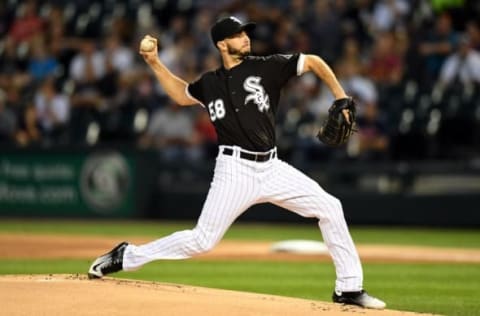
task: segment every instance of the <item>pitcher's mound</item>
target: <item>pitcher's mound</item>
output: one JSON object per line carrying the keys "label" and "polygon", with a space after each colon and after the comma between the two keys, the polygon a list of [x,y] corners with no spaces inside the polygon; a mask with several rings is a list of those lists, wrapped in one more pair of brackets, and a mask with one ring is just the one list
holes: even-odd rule
{"label": "pitcher's mound", "polygon": [[0,277],[0,297],[2,297],[2,309],[6,315],[14,316],[21,315],[68,315],[73,316],[80,315],[84,316],[93,315],[114,315],[118,316],[127,315],[172,315],[179,316],[184,315],[207,316],[216,315],[242,316],[253,315],[283,315],[287,316],[298,315],[382,315],[394,316],[399,315],[419,315],[414,313],[402,312],[389,310],[379,311],[308,300],[270,295],[221,290],[181,285],[109,278],[98,280],[88,280],[85,276],[73,275],[14,275]]}

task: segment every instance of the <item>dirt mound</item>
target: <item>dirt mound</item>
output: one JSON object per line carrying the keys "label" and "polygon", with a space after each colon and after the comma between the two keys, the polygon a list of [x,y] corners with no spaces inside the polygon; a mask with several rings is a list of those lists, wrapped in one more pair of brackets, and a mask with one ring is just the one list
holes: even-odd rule
{"label": "dirt mound", "polygon": [[73,275],[27,275],[23,276],[0,276],[0,297],[2,297],[2,309],[5,315],[15,316],[24,315],[47,315],[51,316],[60,315],[81,316],[98,315],[140,315],[144,316],[153,315],[193,315],[197,316],[212,315],[246,316],[250,315],[275,316],[283,315],[287,316],[298,315],[327,315],[331,316],[344,315],[386,315],[390,316],[403,315],[420,315],[415,313],[386,310],[380,311],[363,309],[354,307],[316,301],[270,295],[231,291],[164,283],[137,281],[108,278],[100,280],[88,280],[85,276]]}

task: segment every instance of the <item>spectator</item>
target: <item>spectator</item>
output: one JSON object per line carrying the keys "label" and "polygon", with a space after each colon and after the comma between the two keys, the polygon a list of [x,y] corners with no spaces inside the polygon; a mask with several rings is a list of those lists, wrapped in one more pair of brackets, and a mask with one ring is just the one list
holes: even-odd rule
{"label": "spectator", "polygon": [[309,9],[308,5],[307,4],[307,0],[291,0],[289,4],[288,10],[288,14],[290,18],[294,21],[293,23],[303,29],[304,28],[308,27]]}
{"label": "spectator", "polygon": [[339,18],[337,14],[333,9],[329,1],[323,0],[316,0],[313,5],[313,9],[308,26],[310,38],[316,39],[312,43],[312,51],[320,56],[328,63],[330,63],[334,61],[340,49],[340,41],[342,37]]}
{"label": "spectator", "polygon": [[102,109],[107,104],[101,92],[107,95],[111,95],[116,88],[116,83],[115,78],[111,78],[115,81],[103,80],[108,73],[108,64],[103,53],[96,48],[96,42],[92,39],[86,39],[81,42],[81,50],[75,55],[70,64],[70,76],[74,81],[76,85],[75,90],[75,94],[72,99],[72,104],[77,108],[77,112],[81,112],[81,116],[90,118],[97,115],[97,111]]}
{"label": "spectator", "polygon": [[171,69],[177,73],[183,74],[185,70],[182,60],[195,59],[195,55],[193,37],[189,35],[185,35],[178,38],[175,43],[169,46],[162,50],[159,54],[162,61]]}
{"label": "spectator", "polygon": [[323,145],[319,145],[318,140],[314,137],[318,124],[315,115],[309,110],[306,98],[298,98],[286,114],[287,120],[287,124],[292,126],[295,133],[293,141],[291,145],[292,149],[292,153],[290,159],[293,165],[305,167],[312,162],[323,160],[329,156]]}
{"label": "spectator", "polygon": [[[312,75],[307,73],[294,82],[298,83],[291,89],[292,91],[289,95],[294,95],[296,98],[305,99],[306,105],[310,113],[314,115],[315,118],[321,121],[326,118],[328,113],[328,109],[334,101],[334,98],[328,90],[327,86],[318,81],[316,77]],[[298,89],[301,91],[296,91]]]}
{"label": "spectator", "polygon": [[83,87],[94,85],[96,81],[102,78],[106,72],[106,68],[105,57],[103,53],[97,50],[95,41],[92,39],[85,39],[81,45],[81,49],[72,60],[70,66],[70,75],[75,81]]}
{"label": "spectator", "polygon": [[132,49],[125,45],[117,34],[112,34],[105,39],[105,48],[104,50],[105,54],[105,58],[114,70],[118,72],[128,72],[132,70],[133,63],[134,57]]}
{"label": "spectator", "polygon": [[5,143],[15,143],[15,138],[17,131],[17,120],[14,112],[10,110],[10,109],[6,107],[6,97],[4,92],[0,89],[0,142]]}
{"label": "spectator", "polygon": [[218,57],[216,54],[210,53],[203,59],[200,66],[200,70],[203,71],[207,70],[208,69],[216,69],[220,66],[220,62]]}
{"label": "spectator", "polygon": [[37,123],[42,133],[42,139],[47,144],[52,144],[65,143],[66,132],[70,114],[70,103],[69,98],[65,95],[61,94],[56,90],[54,80],[51,77],[42,83],[40,90],[35,97],[35,110]]}
{"label": "spectator", "polygon": [[26,145],[39,144],[42,136],[37,124],[36,112],[34,105],[28,104],[24,109],[22,113],[21,120],[20,119],[21,125],[21,129],[17,137],[18,142],[22,145]]}
{"label": "spectator", "polygon": [[385,121],[384,122],[379,114],[379,110],[377,104],[368,104],[364,106],[363,115],[357,119],[357,126],[358,132],[352,136],[352,140],[348,143],[348,150],[349,154],[355,156],[360,159],[367,160],[376,160],[388,158],[388,152],[389,140],[387,127]]}
{"label": "spectator", "polygon": [[467,23],[466,27],[466,31],[468,38],[469,38],[471,47],[475,50],[480,52],[480,26],[478,21],[472,20],[468,22]]}
{"label": "spectator", "polygon": [[379,35],[376,39],[373,48],[369,64],[367,67],[367,72],[370,78],[375,81],[376,84],[383,86],[393,85],[398,83],[402,79],[403,73],[403,61],[401,56],[397,52],[395,44],[395,38],[392,32],[386,32]]}
{"label": "spectator", "polygon": [[146,108],[149,113],[153,112],[158,108],[163,107],[163,100],[156,94],[155,89],[155,83],[152,77],[149,73],[145,72],[146,73],[140,73],[135,80],[135,84],[133,92],[135,96],[132,100],[135,108]]}
{"label": "spectator", "polygon": [[35,36],[39,34],[43,31],[44,23],[41,18],[37,14],[37,4],[35,0],[27,0],[20,8],[20,15],[14,21],[10,29],[9,33],[9,37],[17,44],[24,42],[28,42]]}
{"label": "spectator", "polygon": [[400,27],[404,27],[406,18],[410,10],[410,5],[409,1],[405,0],[381,0],[375,2],[373,9],[372,18],[372,22],[371,27],[374,34],[392,31],[396,28]]}
{"label": "spectator", "polygon": [[40,81],[44,79],[49,76],[54,75],[55,71],[58,70],[59,65],[56,59],[49,53],[48,49],[45,45],[43,37],[40,37],[33,41],[32,54],[28,69],[29,73],[35,81]]}
{"label": "spectator", "polygon": [[[113,33],[104,39],[104,48],[102,52],[104,64],[104,73],[100,78],[96,79],[96,87],[102,96],[108,99],[116,99],[120,93],[120,99],[125,98],[124,94],[129,91],[120,90],[119,84],[123,79],[123,83],[126,83],[125,78],[129,77],[133,70],[132,66],[133,64],[133,53],[130,48],[124,46],[117,34]],[[103,110],[110,110],[112,103],[119,103],[115,101],[111,102],[106,99]]]}
{"label": "spectator", "polygon": [[10,30],[10,25],[13,19],[12,14],[13,16],[12,12],[9,12],[8,7],[3,5],[1,6],[0,7],[0,37],[8,33],[9,28]]}
{"label": "spectator", "polygon": [[353,5],[352,1],[346,0],[331,1],[341,21],[341,25],[342,33],[344,37],[352,36],[356,38],[362,47],[366,45],[370,45],[370,39],[369,30],[371,21],[372,1],[368,0],[355,0]]}
{"label": "spectator", "polygon": [[202,156],[202,152],[199,146],[200,138],[194,127],[194,122],[191,116],[180,110],[180,107],[170,101],[166,107],[156,110],[153,114],[146,133],[140,140],[139,146],[144,147],[148,147],[158,149],[163,159],[170,161],[186,159],[190,161],[198,161]]}
{"label": "spectator", "polygon": [[463,36],[459,41],[456,51],[448,57],[442,67],[439,80],[442,87],[447,87],[456,84],[457,82],[463,85],[471,84],[473,83],[480,84],[480,52],[472,49],[470,40],[467,36]]}
{"label": "spectator", "polygon": [[16,46],[14,42],[10,40],[6,40],[3,53],[0,57],[0,87],[4,87],[13,83],[22,82],[22,85],[26,85],[30,81],[30,77],[26,72],[26,67],[22,60],[17,56],[16,51]]}
{"label": "spectator", "polygon": [[347,93],[355,98],[357,102],[357,109],[359,113],[359,116],[361,116],[365,107],[371,105],[376,105],[378,98],[378,91],[376,86],[373,81],[361,74],[358,63],[349,61],[344,61],[338,65],[337,74],[342,85]]}
{"label": "spectator", "polygon": [[45,43],[50,54],[58,61],[59,65],[55,75],[63,79],[69,78],[69,66],[73,58],[81,47],[83,40],[75,37],[68,36],[69,32],[66,27],[67,22],[65,20],[64,13],[60,6],[53,6],[48,15],[48,17],[45,34]]}
{"label": "spectator", "polygon": [[419,54],[424,57],[425,71],[426,71],[424,84],[432,84],[437,78],[444,61],[454,50],[457,40],[457,33],[453,30],[451,16],[447,13],[443,13],[436,17],[434,30],[428,33],[419,46]]}
{"label": "spectator", "polygon": [[29,98],[24,97],[22,93],[22,86],[18,84],[18,82],[12,80],[8,86],[7,85],[5,103],[7,108],[13,113],[16,119],[17,132],[15,136],[16,142],[20,145],[29,145],[35,143],[40,140],[41,135],[36,124],[36,119],[34,107],[32,105]]}
{"label": "spectator", "polygon": [[194,20],[194,26],[191,33],[194,38],[196,45],[196,50],[198,55],[200,59],[212,52],[214,52],[214,48],[209,38],[204,35],[210,33],[210,26],[213,22],[213,16],[211,11],[205,9],[201,9],[195,17]]}
{"label": "spectator", "polygon": [[293,51],[311,51],[311,40],[307,33],[302,30],[298,30],[294,33],[293,38],[293,48],[292,46]]}
{"label": "spectator", "polygon": [[366,60],[366,56],[363,55],[360,45],[357,39],[353,36],[349,36],[344,39],[343,43],[342,52],[340,57],[337,61],[340,63],[344,62],[356,64],[358,68],[360,73],[364,73],[364,71]]}
{"label": "spectator", "polygon": [[186,17],[182,15],[174,15],[171,19],[167,29],[163,32],[160,43],[166,48],[170,47],[176,44],[180,38],[184,36],[189,33],[187,27],[188,25]]}

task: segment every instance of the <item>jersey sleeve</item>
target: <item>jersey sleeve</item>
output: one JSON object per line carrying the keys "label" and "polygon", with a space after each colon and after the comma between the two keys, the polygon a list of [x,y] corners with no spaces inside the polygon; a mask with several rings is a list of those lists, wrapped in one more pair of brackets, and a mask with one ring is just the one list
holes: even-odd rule
{"label": "jersey sleeve", "polygon": [[186,87],[186,94],[192,99],[196,101],[203,106],[205,101],[203,86],[204,76],[203,76],[191,83],[189,83]]}
{"label": "jersey sleeve", "polygon": [[305,59],[305,55],[300,53],[294,54],[280,54],[272,55],[270,59],[270,63],[271,71],[275,74],[275,78],[277,78],[278,82],[282,85],[288,81],[292,77],[301,75],[303,72],[304,63]]}

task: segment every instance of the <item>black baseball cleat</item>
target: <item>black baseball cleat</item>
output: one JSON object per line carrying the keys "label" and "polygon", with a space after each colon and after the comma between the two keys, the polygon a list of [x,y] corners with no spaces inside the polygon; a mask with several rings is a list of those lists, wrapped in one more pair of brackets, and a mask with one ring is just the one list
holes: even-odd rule
{"label": "black baseball cleat", "polygon": [[128,245],[126,241],[119,244],[109,252],[97,258],[92,264],[89,269],[88,274],[88,278],[91,279],[101,278],[106,275],[112,273],[122,270],[123,256],[125,249]]}
{"label": "black baseball cleat", "polygon": [[369,295],[366,291],[362,290],[355,292],[340,292],[334,291],[332,298],[334,303],[336,303],[361,306],[365,308],[376,309],[383,309],[386,307],[386,303],[374,297]]}

